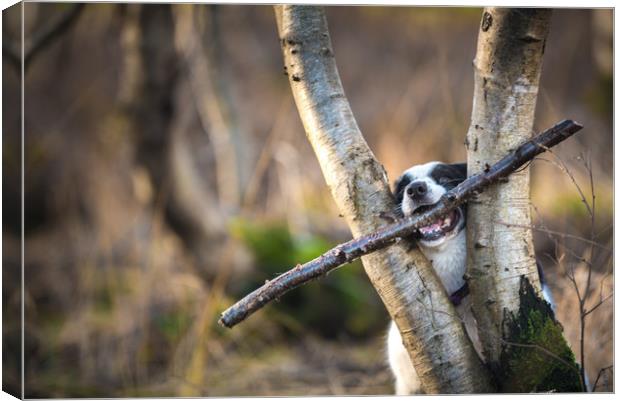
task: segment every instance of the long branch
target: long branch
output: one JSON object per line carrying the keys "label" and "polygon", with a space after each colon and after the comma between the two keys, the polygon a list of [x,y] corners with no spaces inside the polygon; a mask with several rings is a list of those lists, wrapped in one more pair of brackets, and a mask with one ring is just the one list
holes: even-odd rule
{"label": "long branch", "polygon": [[568,138],[581,129],[581,125],[571,120],[564,120],[523,144],[492,166],[488,166],[484,171],[469,178],[453,189],[447,192],[434,207],[421,215],[405,218],[379,231],[360,237],[339,245],[317,258],[296,267],[268,282],[239,301],[222,313],[219,323],[230,328],[242,321],[269,302],[280,297],[285,293],[311,280],[315,279],[340,266],[367,254],[386,247],[415,233],[418,228],[428,224],[463,203],[471,196],[514,172],[537,155]]}

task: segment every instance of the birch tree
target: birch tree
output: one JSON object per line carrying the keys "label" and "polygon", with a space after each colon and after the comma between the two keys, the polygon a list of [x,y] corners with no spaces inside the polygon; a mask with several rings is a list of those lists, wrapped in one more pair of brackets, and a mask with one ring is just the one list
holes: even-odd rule
{"label": "birch tree", "polygon": [[[528,167],[507,177],[504,182],[495,185],[468,202],[468,275],[473,303],[485,359],[499,376],[500,387],[508,391],[532,391],[536,390],[577,391],[581,388],[575,374],[574,358],[551,311],[540,298],[541,289],[536,264],[531,228],[530,201],[530,173]],[[471,123],[467,135],[468,175],[483,171],[521,143],[531,138],[539,81],[551,14],[549,9],[528,9],[484,8],[474,63],[475,85]],[[541,358],[541,351],[534,345],[561,359],[562,363],[551,357]],[[566,377],[564,381],[551,380],[560,372]]]}

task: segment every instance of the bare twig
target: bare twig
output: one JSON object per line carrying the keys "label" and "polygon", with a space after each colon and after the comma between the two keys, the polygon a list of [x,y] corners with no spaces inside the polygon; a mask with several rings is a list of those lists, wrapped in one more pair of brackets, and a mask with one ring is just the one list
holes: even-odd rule
{"label": "bare twig", "polygon": [[[591,287],[592,265],[591,263],[594,255],[594,247],[591,243],[590,247],[589,258],[590,262],[587,266],[587,273],[586,286],[583,298],[580,304],[580,340],[581,362],[581,372],[582,380],[586,383],[585,356],[586,317],[588,313],[586,310],[585,303],[590,295]],[[590,218],[591,232],[590,232],[592,243],[594,243],[595,233],[595,199],[593,173],[592,174],[591,162],[582,157],[581,159],[584,161],[584,165],[588,172],[591,194],[591,202],[589,210]],[[585,200],[582,194],[582,200]]]}
{"label": "bare twig", "polygon": [[225,311],[220,318],[220,323],[227,327],[232,327],[269,302],[281,296],[285,293],[342,265],[350,262],[364,255],[388,246],[415,233],[418,228],[428,224],[464,202],[471,196],[510,174],[544,150],[540,145],[551,147],[566,139],[583,127],[572,120],[565,120],[518,147],[515,151],[506,156],[485,171],[470,177],[452,190],[447,192],[432,209],[418,216],[413,216],[399,221],[377,232],[341,244],[319,257],[303,265],[298,265],[293,269],[279,276],[248,295]]}
{"label": "bare twig", "polygon": [[554,158],[558,161],[557,162],[547,159],[538,159],[544,161],[545,161],[554,165],[566,173],[579,193],[582,203],[584,203],[589,215],[593,215],[592,210],[590,205],[587,201],[584,193],[581,187],[577,182],[574,176],[570,171],[567,166],[562,159],[558,156],[550,149],[546,146],[545,150],[555,157]]}
{"label": "bare twig", "polygon": [[596,389],[599,381],[602,376],[602,373],[608,370],[613,369],[614,365],[609,365],[599,370],[599,372],[595,381],[592,388],[592,392],[595,392]]}
{"label": "bare twig", "polygon": [[592,287],[591,283],[594,253],[595,247],[611,252],[611,250],[595,241],[596,235],[595,225],[596,207],[596,196],[594,190],[594,181],[591,161],[591,157],[586,157],[582,154],[578,158],[583,164],[588,173],[590,192],[590,203],[586,198],[585,194],[575,177],[571,172],[564,161],[552,151],[546,148],[558,162],[545,159],[541,159],[557,166],[568,175],[579,194],[581,201],[584,205],[590,217],[590,240],[583,238],[561,233],[552,233],[563,238],[574,238],[585,242],[589,244],[589,255],[578,256],[568,247],[563,248],[572,255],[579,261],[585,264],[587,270],[587,274],[585,288],[580,289],[574,274],[574,269],[572,265],[567,266],[566,274],[574,289],[577,297],[579,310],[579,324],[580,374],[583,383],[587,383],[585,361],[586,317],[598,308],[607,300],[613,296],[613,292],[607,296],[603,298],[603,286],[604,278],[600,284],[600,297],[599,302],[587,310],[586,303],[592,292]]}
{"label": "bare twig", "polygon": [[[24,51],[23,55],[24,69],[28,68],[31,62],[37,54],[54,40],[68,30],[77,20],[84,7],[85,3],[73,3],[53,18],[39,30],[34,32],[28,42],[24,44]],[[11,41],[5,36],[3,43],[3,52],[11,62],[13,66],[19,70],[21,69],[21,57],[19,44]]]}
{"label": "bare twig", "polygon": [[579,304],[581,305],[583,301],[583,298],[581,293],[579,289],[578,282],[577,284],[574,271],[574,267],[572,263],[569,263],[566,270],[566,275],[573,286],[575,290],[578,300]]}
{"label": "bare twig", "polygon": [[590,245],[595,246],[608,252],[612,252],[613,250],[599,243],[586,238],[575,235],[565,233],[557,231],[551,230],[541,226],[541,227],[533,225],[524,225],[505,222],[499,220],[494,222],[502,225],[514,227],[529,228],[536,231],[543,232],[548,234],[565,238],[573,239],[587,243]]}
{"label": "bare twig", "polygon": [[600,300],[596,304],[586,311],[584,311],[584,317],[588,315],[593,312],[606,301],[612,297],[613,296],[613,292],[608,295]]}

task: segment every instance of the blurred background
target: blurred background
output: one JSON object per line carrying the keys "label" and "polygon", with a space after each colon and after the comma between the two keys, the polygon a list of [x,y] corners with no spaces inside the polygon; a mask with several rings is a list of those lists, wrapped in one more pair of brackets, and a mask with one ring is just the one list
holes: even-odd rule
{"label": "blurred background", "polygon": [[[25,3],[24,29],[29,56],[25,71],[25,397],[230,396],[256,395],[393,394],[384,343],[389,317],[358,262],[337,270],[324,279],[295,290],[230,331],[216,324],[220,311],[265,281],[351,237],[334,204],[299,120],[282,63],[273,10],[270,6]],[[612,391],[611,369],[600,370],[613,364],[612,303],[612,200],[612,10],[555,10],[544,59],[535,126],[538,132],[567,117],[584,124],[583,132],[553,150],[572,174],[567,175],[554,155],[545,154],[532,164],[532,202],[537,252],[557,302],[557,315],[579,360],[580,314],[572,276],[583,291],[591,267],[591,295],[585,304],[597,308],[586,317],[585,360],[591,383],[598,377],[597,391]],[[481,8],[370,7],[327,7],[332,40],[343,84],[362,132],[392,180],[411,165],[432,160],[465,161],[464,141],[472,109],[473,65]],[[4,389],[15,383],[20,352],[19,295],[20,269],[20,67],[11,59],[10,46],[3,46],[3,336]],[[20,9],[18,5],[3,12],[4,42],[19,47]]]}

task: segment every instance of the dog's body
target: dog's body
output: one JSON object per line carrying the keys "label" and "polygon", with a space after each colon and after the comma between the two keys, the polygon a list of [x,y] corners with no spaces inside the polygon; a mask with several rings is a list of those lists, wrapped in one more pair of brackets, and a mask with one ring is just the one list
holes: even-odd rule
{"label": "dog's body", "polygon": [[[475,347],[480,355],[480,344],[475,320],[471,311],[470,299],[464,277],[466,269],[466,205],[462,205],[447,215],[428,226],[420,228],[416,238],[419,248],[429,260],[456,308]],[[405,216],[421,212],[438,202],[442,195],[466,179],[466,164],[446,164],[437,161],[411,167],[396,181],[394,191],[400,212]],[[401,395],[421,393],[420,382],[394,322],[392,322],[388,334],[388,360],[395,377],[396,394]],[[548,302],[553,305],[548,288],[543,283],[543,294]],[[539,272],[542,280],[542,272],[539,266]]]}

